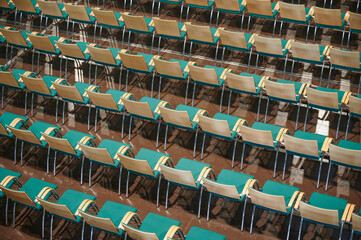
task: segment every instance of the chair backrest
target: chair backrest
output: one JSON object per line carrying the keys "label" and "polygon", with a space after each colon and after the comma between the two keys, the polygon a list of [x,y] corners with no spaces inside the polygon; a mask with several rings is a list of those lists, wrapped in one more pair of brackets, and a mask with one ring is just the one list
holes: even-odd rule
{"label": "chair backrest", "polygon": [[350,12],[349,23],[351,29],[360,30],[361,30],[361,14],[359,13]]}
{"label": "chair backrest", "polygon": [[20,87],[19,83],[18,82],[15,78],[11,72],[0,71],[0,84],[2,84],[15,87]]}
{"label": "chair backrest", "polygon": [[154,118],[154,115],[149,105],[149,103],[145,102],[140,102],[129,100],[122,98],[122,100],[126,109],[128,112],[136,115],[141,116],[148,118]]}
{"label": "chair backrest", "polygon": [[318,157],[319,155],[318,149],[318,145],[316,140],[306,140],[294,137],[287,134],[284,134],[284,142],[286,150],[289,151],[300,153],[310,156]]}
{"label": "chair backrest", "polygon": [[103,163],[111,165],[114,165],[114,160],[117,156],[112,157],[111,155],[110,157],[109,151],[105,148],[99,148],[87,146],[83,144],[79,143],[78,144],[81,150],[88,159],[90,159]]}
{"label": "chair backrest", "polygon": [[331,92],[321,91],[316,89],[310,88],[312,87],[307,87],[306,91],[307,93],[307,99],[309,104],[311,104],[326,107],[336,109],[338,109],[339,104],[338,103],[338,94],[335,92]]}
{"label": "chair backrest", "polygon": [[351,220],[352,224],[352,228],[354,231],[361,232],[361,216],[354,213],[353,212]]}
{"label": "chair backrest", "polygon": [[115,110],[119,110],[119,109],[111,94],[99,93],[94,92],[86,90],[86,94],[87,93],[89,98],[94,105],[99,106],[106,108]]}
{"label": "chair backrest", "polygon": [[333,144],[330,144],[329,149],[329,154],[331,161],[335,161],[341,163],[357,167],[361,167],[361,150],[353,150],[345,148],[340,147]]}
{"label": "chair backrest", "polygon": [[247,49],[247,44],[244,33],[240,32],[229,31],[221,28],[218,29],[220,35],[220,39],[223,45],[225,45],[240,48]]}
{"label": "chair backrest", "polygon": [[228,122],[225,120],[212,119],[212,118],[204,116],[199,114],[198,116],[199,122],[199,124],[203,130],[203,131],[212,133],[217,135],[224,136],[230,138],[231,138],[231,131],[229,127]]}
{"label": "chair backrest", "polygon": [[279,3],[280,11],[280,15],[282,19],[289,19],[299,21],[306,21],[305,6],[304,4],[292,4],[280,1]]}
{"label": "chair backrest", "polygon": [[203,182],[208,191],[216,194],[234,199],[240,199],[240,194],[237,189],[235,185],[231,185],[221,184],[211,180],[204,178],[203,177]]}
{"label": "chair backrest", "polygon": [[295,88],[294,84],[280,83],[268,80],[265,81],[266,92],[268,96],[274,97],[282,99],[288,99],[286,100],[296,101],[296,97]]}
{"label": "chair backrest", "polygon": [[85,57],[83,53],[77,44],[73,44],[58,42],[60,41],[54,41],[56,42],[56,46],[58,47],[62,54],[69,57],[81,59],[85,59]]}
{"label": "chair backrest", "polygon": [[330,50],[330,58],[331,64],[333,64],[346,67],[357,69],[360,69],[360,52],[352,51],[346,51],[342,50],[332,47]]}
{"label": "chair backrest", "polygon": [[83,98],[80,94],[77,88],[73,86],[69,86],[63,85],[53,82],[53,85],[55,89],[60,97],[80,102],[84,102]]}
{"label": "chair backrest", "polygon": [[287,213],[286,205],[285,201],[284,196],[274,195],[264,193],[253,188],[249,187],[248,189],[250,197],[252,201],[252,203],[270,209],[280,212]]}
{"label": "chair backrest", "polygon": [[264,37],[257,35],[255,37],[255,44],[257,52],[261,52],[276,55],[283,55],[283,50],[281,40],[280,38],[276,38]]}
{"label": "chair backrest", "polygon": [[35,49],[51,52],[55,52],[56,51],[48,36],[38,36],[31,34],[27,34]]}
{"label": "chair backrest", "polygon": [[76,217],[72,213],[67,205],[59,204],[47,201],[37,197],[36,198],[46,211],[48,212],[64,218],[69,219],[76,221]]}
{"label": "chair backrest", "polygon": [[316,24],[320,24],[325,25],[342,27],[341,13],[341,9],[330,9],[326,8],[314,7],[314,19]]}
{"label": "chair backrest", "polygon": [[9,135],[9,134],[6,129],[4,125],[0,122],[0,135],[10,136]]}
{"label": "chair backrest", "polygon": [[252,77],[239,75],[229,72],[225,72],[227,83],[230,88],[239,90],[254,93],[256,93],[256,89],[257,90],[255,85],[254,78]]}
{"label": "chair backrest", "polygon": [[16,30],[1,29],[0,27],[0,31],[5,38],[7,42],[11,44],[23,46],[27,46],[27,43],[20,31]]}
{"label": "chair backrest", "polygon": [[16,9],[20,11],[31,12],[36,13],[36,11],[34,7],[34,6],[30,0],[12,0],[12,1],[16,7]]}
{"label": "chair backrest", "polygon": [[180,64],[177,62],[173,62],[159,59],[153,58],[155,69],[157,73],[164,75],[177,77],[182,78],[184,77]]}
{"label": "chair backrest", "polygon": [[318,222],[330,225],[339,227],[339,215],[337,210],[333,210],[316,207],[301,201],[300,204],[299,208],[301,216],[301,217]]}
{"label": "chair backrest", "polygon": [[[100,229],[104,230],[108,232],[116,233],[120,233],[119,232],[117,228],[111,220],[110,218],[103,218],[99,217],[86,213],[82,211],[79,211],[80,216],[86,221],[86,223]],[[122,228],[124,227],[120,225],[121,229]]]}
{"label": "chair backrest", "polygon": [[121,59],[122,63],[126,68],[130,68],[139,70],[144,71],[149,71],[149,69],[147,65],[143,56],[141,55],[136,55],[125,53],[118,51],[120,52],[118,52]]}
{"label": "chair backrest", "polygon": [[272,8],[270,0],[247,0],[247,9],[249,13],[261,15],[272,16]]}
{"label": "chair backrest", "polygon": [[191,121],[187,112],[188,111],[180,111],[162,107],[159,107],[160,112],[163,119],[166,123],[174,124],[175,125],[182,126],[188,128],[192,128],[192,126]]}
{"label": "chair backrest", "polygon": [[216,5],[218,9],[223,9],[233,11],[240,11],[240,5],[238,0],[215,0]]}
{"label": "chair backrest", "polygon": [[136,159],[126,156],[119,154],[118,155],[120,161],[126,169],[136,172],[152,176],[154,176],[153,170],[152,169],[149,164],[146,160],[142,160]]}
{"label": "chair backrest", "polygon": [[97,8],[93,8],[92,11],[94,14],[94,15],[97,20],[98,24],[102,24],[119,27],[119,21],[116,17],[113,11],[109,10],[110,11],[95,9]]}
{"label": "chair backrest", "polygon": [[122,14],[122,15],[126,28],[129,29],[145,32],[149,32],[149,30],[148,25],[147,25],[143,16],[140,16],[130,15],[126,13]]}
{"label": "chair backrest", "polygon": [[68,14],[70,18],[70,19],[77,20],[81,21],[90,22],[90,19],[88,14],[84,6],[85,5],[76,5],[64,3],[64,5],[65,9]]}
{"label": "chair backrest", "polygon": [[194,40],[204,42],[208,42],[213,43],[213,37],[209,26],[204,26],[196,25],[189,23],[186,22],[185,25],[188,37],[190,40]]}
{"label": "chair backrest", "polygon": [[317,44],[311,44],[309,43],[307,44],[294,41],[295,42],[291,42],[291,44],[292,56],[295,58],[304,59],[312,61],[320,61],[320,57],[319,45]]}
{"label": "chair backrest", "polygon": [[207,6],[208,8],[208,1],[210,0],[185,0],[186,4],[189,4],[201,6]]}
{"label": "chair backrest", "polygon": [[67,139],[59,138],[50,136],[46,134],[42,133],[41,133],[46,142],[48,143],[50,147],[59,151],[71,154],[76,155],[76,153],[74,149],[71,145]]}
{"label": "chair backrest", "polygon": [[361,98],[357,98],[357,97],[351,95],[349,99],[349,108],[351,113],[355,113],[361,115]]}
{"label": "chair backrest", "polygon": [[202,82],[215,85],[219,85],[219,82],[215,69],[211,68],[207,68],[195,66],[193,65],[189,65],[189,67],[190,75],[193,80]]}
{"label": "chair backrest", "polygon": [[37,0],[38,5],[42,12],[46,15],[59,17],[63,17],[63,15],[60,8],[59,7],[56,1],[49,1]]}
{"label": "chair backrest", "polygon": [[116,62],[112,54],[111,50],[107,49],[99,48],[88,45],[87,48],[92,59],[95,61],[108,64],[115,65],[116,65]]}
{"label": "chair backrest", "polygon": [[170,36],[181,37],[181,34],[179,29],[178,24],[176,20],[168,20],[162,19],[155,17],[153,17],[153,21],[156,32],[160,35],[166,35]]}
{"label": "chair backrest", "polygon": [[131,239],[144,240],[159,240],[156,234],[154,233],[144,232],[137,229],[131,227],[127,225],[122,223],[122,225],[125,230]]}
{"label": "chair backrest", "polygon": [[9,198],[17,202],[30,206],[36,207],[36,204],[31,199],[28,194],[24,191],[20,191],[7,188],[4,187],[0,185],[0,190]]}
{"label": "chair backrest", "polygon": [[196,187],[196,183],[191,171],[189,171],[181,170],[169,167],[161,164],[160,166],[161,172],[164,176],[166,180],[184,185],[194,187]]}
{"label": "chair backrest", "polygon": [[38,145],[42,145],[42,144],[38,138],[34,135],[34,133],[29,130],[25,130],[13,128],[14,127],[7,126],[10,131],[20,140],[24,141]]}
{"label": "chair backrest", "polygon": [[49,89],[46,84],[42,78],[32,78],[22,75],[20,75],[21,78],[23,82],[26,86],[28,90],[45,94],[51,95],[51,93]]}
{"label": "chair backrest", "polygon": [[273,139],[271,131],[267,131],[254,129],[242,125],[241,127],[240,125],[240,130],[242,138],[244,141],[254,143],[260,145],[272,147],[274,147]]}
{"label": "chair backrest", "polygon": [[0,8],[10,8],[9,4],[7,0],[0,0]]}

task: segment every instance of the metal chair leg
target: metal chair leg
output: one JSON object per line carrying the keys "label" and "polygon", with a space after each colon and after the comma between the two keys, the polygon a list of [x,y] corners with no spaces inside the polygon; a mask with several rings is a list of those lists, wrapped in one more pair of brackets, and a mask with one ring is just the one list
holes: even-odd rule
{"label": "metal chair leg", "polygon": [[199,126],[197,124],[195,137],[194,144],[193,158],[195,158],[196,147],[197,143],[197,139],[199,130]]}
{"label": "metal chair leg", "polygon": [[[223,64],[225,52],[226,48],[223,46],[222,54],[221,61],[221,67],[223,67]],[[217,45],[219,44],[218,42]]]}
{"label": "metal chair leg", "polygon": [[260,107],[263,93],[261,88],[260,92],[258,104],[257,114],[257,118],[256,121],[258,121],[259,117]]}
{"label": "metal chair leg", "polygon": [[241,159],[241,163],[240,170],[244,169],[243,168],[243,163],[244,159],[245,149],[246,145],[244,141],[243,143],[242,154]]}
{"label": "metal chair leg", "polygon": [[159,207],[159,201],[160,187],[162,176],[163,175],[159,174],[158,186],[157,191],[157,202],[156,206]]}
{"label": "metal chair leg", "polygon": [[81,181],[80,179],[81,186],[83,184],[83,180],[84,166],[85,155],[82,156],[81,167]]}
{"label": "metal chair leg", "polygon": [[202,184],[201,187],[199,200],[198,213],[198,220],[200,217],[201,206],[202,198],[203,190],[204,186]]}
{"label": "metal chair leg", "polygon": [[168,127],[170,127],[166,124],[165,138],[164,146],[164,150],[166,151],[167,139],[168,131]]}
{"label": "metal chair leg", "polygon": [[221,113],[222,112],[222,108],[223,98],[225,85],[223,83],[221,94],[220,105],[219,112]]}
{"label": "metal chair leg", "polygon": [[325,191],[327,191],[329,178],[331,167],[332,163],[333,162],[329,161],[329,165],[328,170],[326,182]]}
{"label": "metal chair leg", "polygon": [[278,145],[277,148],[276,152],[275,161],[274,169],[273,178],[275,178],[276,171],[278,158],[279,151],[280,145]]}
{"label": "metal chair leg", "polygon": [[196,87],[196,83],[194,82],[193,90],[192,99],[192,108],[194,104],[194,99]]}
{"label": "metal chair leg", "polygon": [[287,236],[287,240],[289,239],[289,235],[292,221],[293,214],[294,210],[292,208],[289,222]]}
{"label": "metal chair leg", "polygon": [[351,116],[350,112],[348,115],[348,117],[347,124],[345,134],[345,140],[347,140],[347,136],[349,128]]}
{"label": "metal chair leg", "polygon": [[165,207],[166,211],[168,207],[168,198],[169,190],[170,182],[168,182],[167,185],[166,196]]}
{"label": "metal chair leg", "polygon": [[271,99],[267,98],[266,110],[265,115],[264,123],[268,122],[266,121],[267,119],[268,110],[269,104],[269,100]]}
{"label": "metal chair leg", "polygon": [[131,131],[132,125],[131,127],[132,121],[132,116],[130,116],[129,129],[128,140],[130,141],[131,135]]}
{"label": "metal chair leg", "polygon": [[246,208],[247,201],[248,197],[246,195],[245,197],[244,204],[242,216],[241,231],[242,232],[243,232],[244,226],[244,220]]}
{"label": "metal chair leg", "polygon": [[283,169],[282,180],[284,180],[286,166],[287,164],[287,158],[288,154],[286,150],[285,154],[284,163]]}
{"label": "metal chair leg", "polygon": [[89,189],[91,186],[91,179],[92,169],[91,171],[92,167],[92,161],[89,161]]}
{"label": "metal chair leg", "polygon": [[204,132],[202,145],[201,156],[201,161],[203,158],[204,147],[206,135]]}
{"label": "metal chair leg", "polygon": [[210,206],[212,194],[210,192],[209,195],[208,203],[207,212],[207,223],[209,220],[209,218]]}
{"label": "metal chair leg", "polygon": [[302,228],[303,220],[302,216],[300,222],[298,237],[298,240],[300,240],[301,236]]}
{"label": "metal chair leg", "polygon": [[319,186],[320,178],[322,167],[323,158],[324,158],[323,154],[322,154],[319,167],[318,177],[316,189],[317,188],[318,190]]}
{"label": "metal chair leg", "polygon": [[299,117],[300,107],[301,103],[301,99],[300,97],[298,105],[298,109],[296,119],[295,130],[297,130],[298,123]]}
{"label": "metal chair leg", "polygon": [[307,119],[309,110],[309,106],[307,103],[307,108],[305,117],[304,126],[303,132],[304,131],[306,131]]}
{"label": "metal chair leg", "polygon": [[237,135],[235,138],[233,151],[232,158],[232,169],[234,166],[234,162],[236,149],[237,145],[238,137]]}
{"label": "metal chair leg", "polygon": [[130,173],[128,170],[127,174],[126,189],[126,198],[128,198],[129,194],[129,179]]}
{"label": "metal chair leg", "polygon": [[229,114],[231,101],[232,91],[230,88],[229,98],[227,112],[227,114]]}
{"label": "metal chair leg", "polygon": [[339,130],[340,122],[342,114],[342,107],[340,110],[338,121],[336,133],[336,135],[335,139],[339,138],[338,137],[338,134]]}
{"label": "metal chair leg", "polygon": [[253,208],[251,222],[250,230],[250,234],[252,234],[253,224],[254,220],[254,216],[256,207],[254,204]]}
{"label": "metal chair leg", "polygon": [[257,69],[259,57],[259,54],[257,53],[256,61],[255,70],[255,74],[257,74]]}
{"label": "metal chair leg", "polygon": [[190,77],[188,74],[187,81],[186,89],[185,98],[185,105],[187,105],[187,101],[188,93],[189,85]]}

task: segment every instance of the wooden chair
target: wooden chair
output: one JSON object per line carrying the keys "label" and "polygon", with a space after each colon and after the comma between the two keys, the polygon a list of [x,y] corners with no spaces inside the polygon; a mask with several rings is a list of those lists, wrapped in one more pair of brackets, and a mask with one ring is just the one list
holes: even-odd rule
{"label": "wooden chair", "polygon": [[358,214],[354,213],[353,212],[351,216],[352,222],[352,228],[351,235],[350,239],[353,239],[353,234],[355,233],[359,235],[361,235],[361,210]]}
{"label": "wooden chair", "polygon": [[277,18],[277,14],[279,10],[279,4],[273,3],[272,4],[270,0],[247,0],[247,10],[249,14],[248,20],[247,33],[249,32],[249,29],[251,17],[263,18],[268,19],[273,19],[274,21],[273,29],[273,33],[272,37],[274,37],[275,30]]}
{"label": "wooden chair", "polygon": [[[17,129],[20,129],[24,127],[26,128],[28,127],[27,122],[29,119],[29,118],[24,116],[8,112],[4,112],[0,117],[0,137],[11,138],[9,139],[13,138],[14,134],[11,133],[7,128],[7,126],[13,127]],[[1,196],[1,192],[0,194]]]}
{"label": "wooden chair", "polygon": [[[345,20],[348,21],[349,30],[347,44],[346,49],[350,48],[349,47],[350,40],[351,36],[351,32],[353,32],[357,34],[360,34],[361,32],[361,14],[348,11],[345,16]],[[343,40],[341,44],[341,50],[343,46]],[[358,3],[359,5],[359,0]]]}
{"label": "wooden chair", "polygon": [[346,130],[345,135],[345,140],[347,140],[347,136],[350,124],[351,117],[356,117],[361,118],[361,95],[360,95],[357,97],[350,95],[348,107],[349,108],[349,112],[348,117]]}
{"label": "wooden chair", "polygon": [[[180,8],[180,17],[179,22],[183,21],[182,20],[184,4],[184,1],[182,0],[158,0],[158,8],[157,15],[159,18],[160,10],[161,3],[165,3],[175,5],[181,5]],[[152,18],[153,16],[155,4],[155,0],[153,0],[152,5]]]}
{"label": "wooden chair", "polygon": [[[20,15],[19,24],[19,28],[21,31],[22,18],[23,14],[26,14],[34,16],[38,16],[42,13],[40,9],[37,4],[37,1],[27,0],[12,0],[12,2],[15,6],[16,8],[15,17],[15,21],[14,26],[16,26],[17,13],[19,10]],[[40,26],[42,25],[40,22]]]}
{"label": "wooden chair", "polygon": [[0,10],[3,10],[9,12],[13,11],[16,7],[15,6],[12,2],[8,2],[8,0],[0,0]]}
{"label": "wooden chair", "polygon": [[207,10],[211,9],[209,24],[210,25],[211,25],[214,8],[214,0],[184,0],[187,5],[186,21],[187,23],[188,19],[189,11],[190,7],[198,9],[207,9]]}
{"label": "wooden chair", "polygon": [[219,15],[221,11],[227,14],[235,14],[240,15],[242,14],[241,28],[240,28],[242,32],[244,17],[244,12],[246,5],[247,4],[245,0],[240,1],[238,0],[215,0],[215,2],[217,9],[217,15],[216,26],[218,26]]}
{"label": "wooden chair", "polygon": [[[47,35],[48,18],[50,18],[57,21],[57,24],[54,25],[59,28],[58,29],[56,32],[57,35],[59,35],[59,29],[60,20],[65,20],[69,15],[65,11],[64,4],[55,2],[56,1],[51,1],[37,0],[40,9],[45,17],[45,35]],[[68,33],[68,28],[69,26],[67,23],[67,31]]]}

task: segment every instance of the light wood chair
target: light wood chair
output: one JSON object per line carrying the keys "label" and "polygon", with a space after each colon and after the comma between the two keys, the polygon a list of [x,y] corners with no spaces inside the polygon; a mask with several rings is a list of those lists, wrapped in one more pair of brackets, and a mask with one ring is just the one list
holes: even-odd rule
{"label": "light wood chair", "polygon": [[355,233],[359,235],[361,235],[361,216],[359,212],[359,214],[353,213],[352,214],[351,218],[352,224],[352,228],[351,235],[350,239],[353,239],[354,232]]}
{"label": "light wood chair", "polygon": [[[16,24],[17,14],[19,11],[20,15],[19,24],[19,28],[21,31],[22,18],[23,14],[27,14],[33,16],[38,16],[42,13],[39,7],[38,6],[36,1],[26,0],[12,0],[12,2],[15,6],[16,8],[15,17],[15,21],[14,25],[16,28]],[[40,27],[42,25],[41,21],[40,23]]]}
{"label": "light wood chair", "polygon": [[[353,32],[357,34],[360,34],[361,32],[361,15],[360,13],[356,13],[349,11],[347,13],[346,11],[345,19],[349,24],[348,23],[349,30],[347,44],[346,49],[350,48],[349,47],[351,35],[351,32]],[[341,44],[341,50],[343,46],[343,40]],[[358,1],[358,5],[359,3],[361,1]]]}
{"label": "light wood chair", "polygon": [[[184,1],[182,0],[159,0],[158,3],[157,15],[159,18],[160,10],[161,3],[165,3],[175,5],[181,5],[180,8],[180,17],[179,22],[182,22],[183,11],[184,5]],[[152,5],[152,18],[154,14],[155,0],[153,0]]]}
{"label": "light wood chair", "polygon": [[274,21],[273,29],[273,33],[272,37],[274,37],[275,30],[277,18],[277,14],[279,10],[279,4],[273,3],[272,4],[270,0],[247,0],[247,10],[249,14],[248,20],[247,33],[249,32],[251,17],[263,18],[268,19],[273,19]]}
{"label": "light wood chair", "polygon": [[217,13],[216,28],[218,25],[218,23],[220,12],[223,12],[227,14],[231,13],[233,14],[242,15],[241,28],[240,26],[241,31],[242,31],[244,19],[244,12],[246,5],[247,4],[245,0],[244,1],[232,0],[215,0],[215,2],[217,9]]}
{"label": "light wood chair", "polygon": [[[58,28],[55,34],[59,35],[59,28],[60,20],[64,20],[70,15],[64,11],[65,9],[63,4],[52,1],[37,0],[40,9],[45,17],[45,35],[47,35],[48,18],[50,18],[57,21],[54,25]],[[68,28],[69,26],[67,23],[67,31],[68,33]]]}
{"label": "light wood chair", "polygon": [[348,107],[349,108],[349,112],[348,117],[346,130],[345,135],[345,140],[347,140],[347,136],[350,124],[351,117],[356,117],[361,118],[361,98],[350,95]]}
{"label": "light wood chair", "polygon": [[214,11],[214,0],[184,0],[187,5],[186,19],[186,23],[188,21],[189,11],[190,7],[198,9],[207,9],[207,10],[211,9],[209,24],[210,25],[211,25],[213,13]]}

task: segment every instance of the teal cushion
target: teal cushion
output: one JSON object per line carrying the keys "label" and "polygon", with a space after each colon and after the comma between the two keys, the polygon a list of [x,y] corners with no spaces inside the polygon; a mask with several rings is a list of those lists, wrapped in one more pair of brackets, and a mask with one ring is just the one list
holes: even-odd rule
{"label": "teal cushion", "polygon": [[[36,146],[43,147],[47,146],[47,142],[45,140],[41,140],[39,139],[43,136],[42,135],[41,133],[45,133],[45,132],[48,128],[53,127],[59,130],[62,128],[56,125],[55,125],[40,121],[36,121],[29,127],[28,131],[31,131],[40,141],[42,145],[38,145]],[[56,132],[56,131],[53,130],[47,135],[51,136],[55,136]],[[29,142],[29,144],[33,144],[31,143]]]}
{"label": "teal cushion", "polygon": [[[9,126],[14,119],[19,118],[23,119],[26,122],[30,119],[27,117],[12,113],[8,112],[4,112],[0,117],[0,123],[6,130],[6,126]],[[9,135],[4,135],[0,134],[0,136],[11,138],[13,137],[13,133],[12,133],[9,131],[7,131]],[[23,125],[23,124],[21,121],[14,126],[14,128],[20,129]]]}
{"label": "teal cushion", "polygon": [[[124,146],[131,148],[131,145],[116,141],[108,139],[103,139],[101,143],[99,144],[97,148],[104,148],[108,150],[110,156],[114,159],[115,156],[116,158],[116,154],[121,147]],[[119,166],[120,162],[118,159],[114,160],[114,165],[111,165],[99,162],[92,159],[89,159],[89,161],[92,161],[102,165],[104,165],[116,168]],[[126,155],[127,155],[128,151],[123,154]]]}
{"label": "teal cushion", "polygon": [[[70,145],[74,148],[76,153],[76,157],[80,157],[82,153],[80,150],[81,149],[75,149],[78,144],[83,137],[89,137],[93,139],[95,139],[95,137],[89,134],[88,134],[81,132],[73,130],[69,130],[63,137],[63,139],[65,139],[69,141]],[[91,142],[89,140],[85,145],[89,146]],[[66,153],[62,152],[65,154],[69,155],[70,154]]]}
{"label": "teal cushion", "polygon": [[176,226],[180,226],[181,222],[178,221],[170,218],[153,213],[148,213],[148,214],[143,221],[140,227],[139,226],[139,230],[145,232],[154,233],[157,235],[158,239],[164,239],[170,227],[174,225]]}
{"label": "teal cushion", "polygon": [[[154,170],[157,164],[160,159],[161,158],[165,156],[168,157],[171,155],[151,150],[145,148],[141,148],[140,150],[135,157],[135,159],[142,160],[146,160],[150,166],[154,173],[154,176],[151,176],[147,175],[145,176],[150,177],[156,179],[158,176],[160,172],[158,170]],[[129,170],[127,170],[137,174],[144,175],[144,174],[139,173]]]}
{"label": "teal cushion", "polygon": [[[17,172],[9,170],[5,168],[0,167],[0,182],[2,182],[3,181],[5,177],[9,176],[13,176],[17,178],[21,177],[21,174]],[[10,189],[13,184],[14,184],[14,180],[10,180],[7,185],[3,186]],[[1,190],[0,193],[0,198],[3,198],[5,195]]]}
{"label": "teal cushion", "polygon": [[348,201],[344,199],[316,192],[313,192],[309,200],[309,204],[315,207],[332,210],[337,210],[338,212],[340,222],[341,220],[344,212]]}
{"label": "teal cushion", "polygon": [[164,3],[170,4],[174,4],[179,5],[183,0],[172,1],[164,0],[159,0],[159,2]]}
{"label": "teal cushion", "polygon": [[187,235],[186,236],[185,240],[205,240],[203,239],[210,240],[225,240],[226,238],[226,236],[220,234],[207,230],[194,226],[189,230],[189,231]]}

